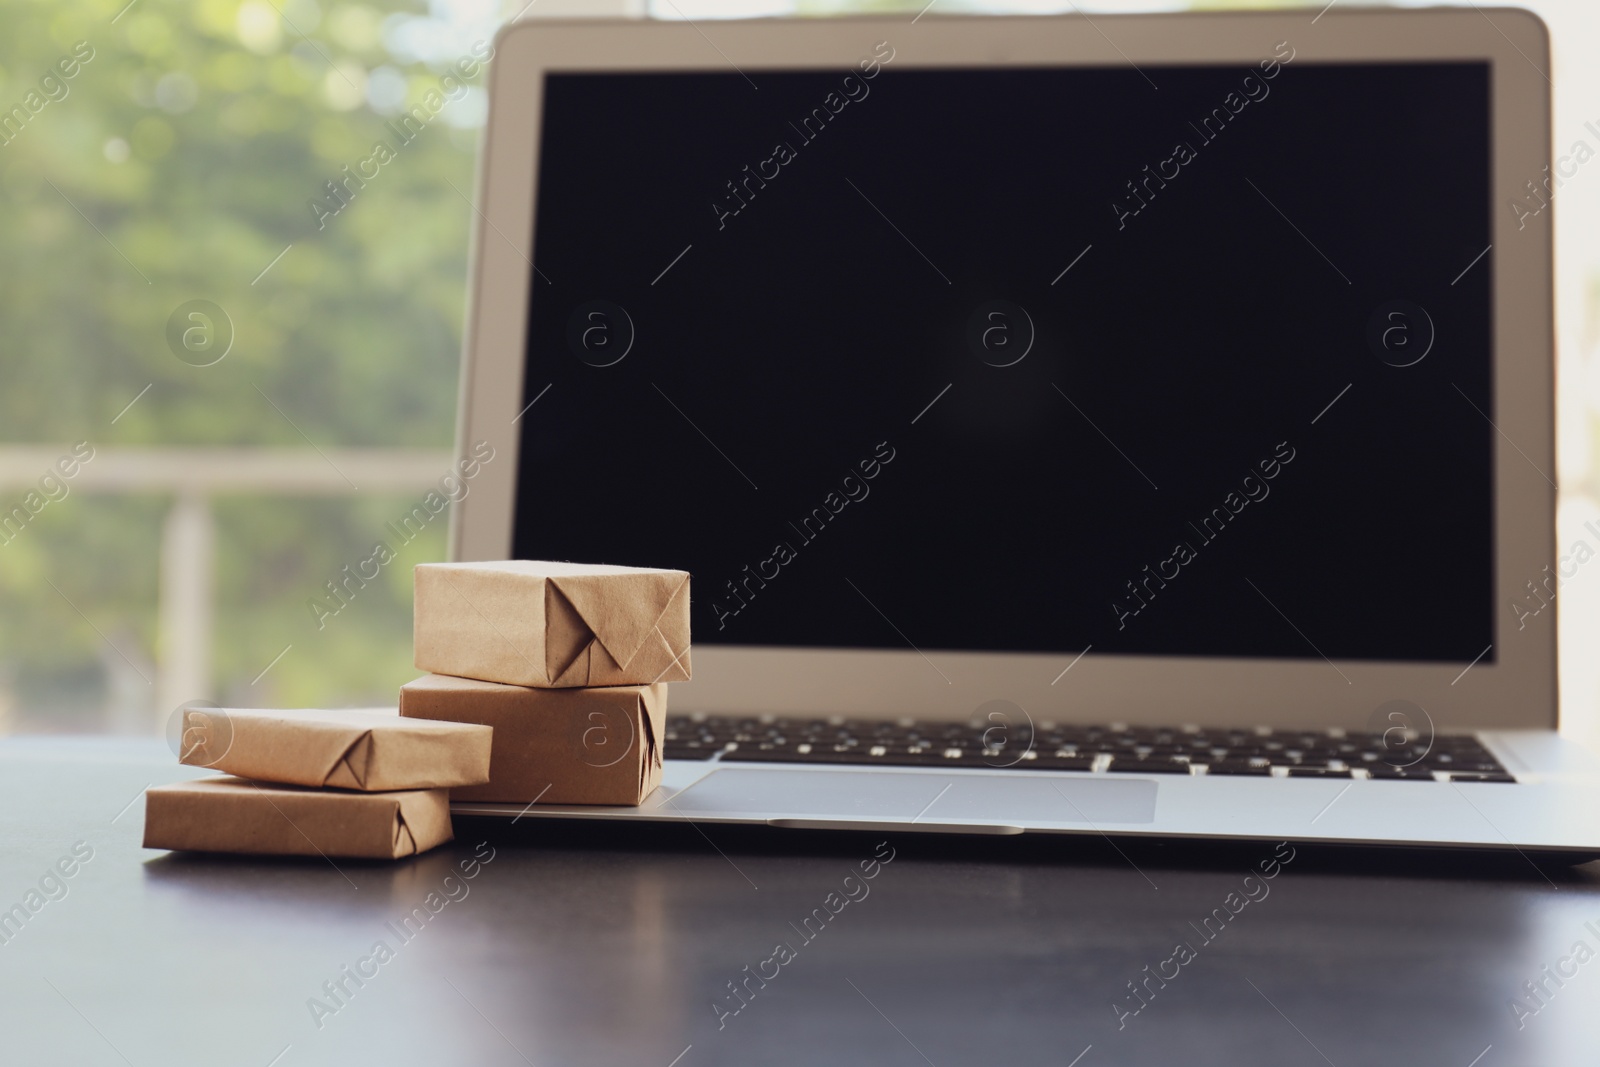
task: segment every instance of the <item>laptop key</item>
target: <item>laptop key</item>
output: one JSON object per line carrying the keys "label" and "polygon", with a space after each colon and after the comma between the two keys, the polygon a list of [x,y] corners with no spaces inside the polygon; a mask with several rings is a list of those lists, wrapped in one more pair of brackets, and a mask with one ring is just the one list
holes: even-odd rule
{"label": "laptop key", "polygon": [[1383,763],[1375,763],[1365,765],[1369,778],[1384,780],[1434,781],[1432,772],[1426,768],[1418,766],[1402,767],[1396,767]]}
{"label": "laptop key", "polygon": [[1251,763],[1247,760],[1222,760],[1208,764],[1207,775],[1236,775],[1269,777],[1270,773],[1270,767]]}
{"label": "laptop key", "polygon": [[1115,756],[1107,770],[1114,773],[1180,774],[1187,775],[1191,773],[1189,762],[1162,758],[1140,759],[1129,756]]}
{"label": "laptop key", "polygon": [[1333,769],[1325,767],[1313,767],[1295,766],[1288,769],[1288,776],[1298,778],[1306,777],[1327,778],[1350,778],[1352,773],[1347,769]]}
{"label": "laptop key", "polygon": [[[1041,770],[1090,771],[1094,762],[1092,758],[1081,757],[1065,757],[1041,755],[1034,759],[1025,759],[1013,765],[1014,769],[1027,770]],[[1004,766],[1004,760],[1000,765]]]}
{"label": "laptop key", "polygon": [[1434,770],[1448,771],[1454,774],[1465,772],[1471,772],[1493,774],[1504,774],[1504,768],[1492,760],[1470,759],[1445,762],[1429,760],[1422,761]]}

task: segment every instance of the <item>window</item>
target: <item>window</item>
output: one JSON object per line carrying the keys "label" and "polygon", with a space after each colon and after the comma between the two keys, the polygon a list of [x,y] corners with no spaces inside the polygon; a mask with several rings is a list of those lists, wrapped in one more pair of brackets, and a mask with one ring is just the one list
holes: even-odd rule
{"label": "window", "polygon": [[[1125,11],[1222,6],[1151,1],[1004,0],[549,0],[350,3],[321,0],[197,0],[180,14],[142,0],[19,0],[6,10],[0,47],[0,253],[10,265],[0,304],[0,731],[155,731],[182,700],[262,705],[389,703],[410,668],[410,566],[444,556],[449,496],[472,487],[440,480],[449,473],[476,142],[485,113],[484,74],[494,30],[506,16],[606,14],[701,20],[787,14]],[[1600,68],[1583,60],[1600,42],[1581,0],[1535,0],[1554,37],[1557,157],[1568,156],[1557,184],[1560,546],[1600,545],[1600,492],[1593,427],[1600,407],[1600,245],[1600,165],[1586,160],[1600,148]],[[1600,563],[1570,564],[1560,586],[1563,690],[1568,731],[1600,739],[1600,658],[1584,654],[1600,637]]]}

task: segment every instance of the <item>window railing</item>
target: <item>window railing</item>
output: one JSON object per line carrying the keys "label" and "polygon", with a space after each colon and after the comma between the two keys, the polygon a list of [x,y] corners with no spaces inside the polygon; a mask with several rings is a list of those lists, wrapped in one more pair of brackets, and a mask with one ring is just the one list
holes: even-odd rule
{"label": "window railing", "polygon": [[[62,446],[7,446],[0,450],[0,543],[20,537],[57,494],[170,494],[174,500],[163,524],[159,559],[157,651],[153,708],[161,721],[181,702],[212,697],[215,686],[211,640],[214,616],[216,533],[210,503],[217,494],[284,497],[351,496],[358,492],[420,492],[435,488],[442,472],[449,471],[453,457],[448,451],[381,448],[282,449],[268,448],[124,447],[96,446],[90,462],[76,463],[69,479],[58,464],[73,453]],[[64,490],[41,484],[41,476],[52,471]],[[145,723],[146,730],[160,729],[161,722]]]}

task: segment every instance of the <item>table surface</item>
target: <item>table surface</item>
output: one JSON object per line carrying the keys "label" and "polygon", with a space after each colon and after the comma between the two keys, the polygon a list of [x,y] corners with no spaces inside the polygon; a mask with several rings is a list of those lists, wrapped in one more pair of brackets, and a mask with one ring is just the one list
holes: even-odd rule
{"label": "table surface", "polygon": [[[1594,1064],[1600,1055],[1600,865],[1539,868],[1521,858],[1299,848],[1271,881],[1245,879],[1272,847],[1172,846],[1092,838],[968,840],[904,833],[890,838],[786,831],[457,822],[455,843],[398,864],[189,856],[141,849],[143,788],[189,776],[158,741],[15,739],[0,741],[0,909],[38,907],[0,946],[0,1062],[75,1065],[622,1065],[696,1067],[715,1064],[1031,1065],[1196,1064],[1413,1064],[1449,1067]],[[861,863],[892,855],[865,881]],[[1530,1000],[1524,982],[1544,983],[1540,1000]]]}

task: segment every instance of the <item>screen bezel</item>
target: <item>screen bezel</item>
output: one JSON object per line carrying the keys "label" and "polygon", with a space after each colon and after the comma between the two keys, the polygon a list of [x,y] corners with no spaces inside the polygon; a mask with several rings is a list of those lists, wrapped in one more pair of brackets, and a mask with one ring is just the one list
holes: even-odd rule
{"label": "screen bezel", "polygon": [[[1510,605],[1554,558],[1554,466],[1553,293],[1550,212],[1542,212],[1520,233],[1505,201],[1528,180],[1541,178],[1550,158],[1548,40],[1544,24],[1526,10],[1437,10],[1253,14],[1010,17],[926,17],[918,19],[759,20],[708,24],[714,47],[696,26],[670,22],[517,23],[501,30],[490,72],[490,110],[478,173],[471,282],[458,425],[458,454],[485,440],[497,450],[453,515],[449,556],[457,560],[504,559],[510,554],[520,464],[518,416],[524,405],[523,379],[543,81],[546,72],[851,68],[885,39],[896,49],[895,68],[1230,63],[1251,66],[1287,39],[1301,62],[1445,60],[1487,61],[1491,72],[1495,532],[1495,661],[1453,665],[1269,659],[1037,653],[934,652],[937,671],[919,651],[703,646],[694,649],[694,681],[674,686],[674,710],[965,718],[990,699],[1012,700],[1040,721],[1367,726],[1375,709],[1397,699],[1421,705],[1437,729],[1556,727],[1555,612],[1542,612],[1518,632]],[[1407,610],[1398,590],[1392,610]]]}

